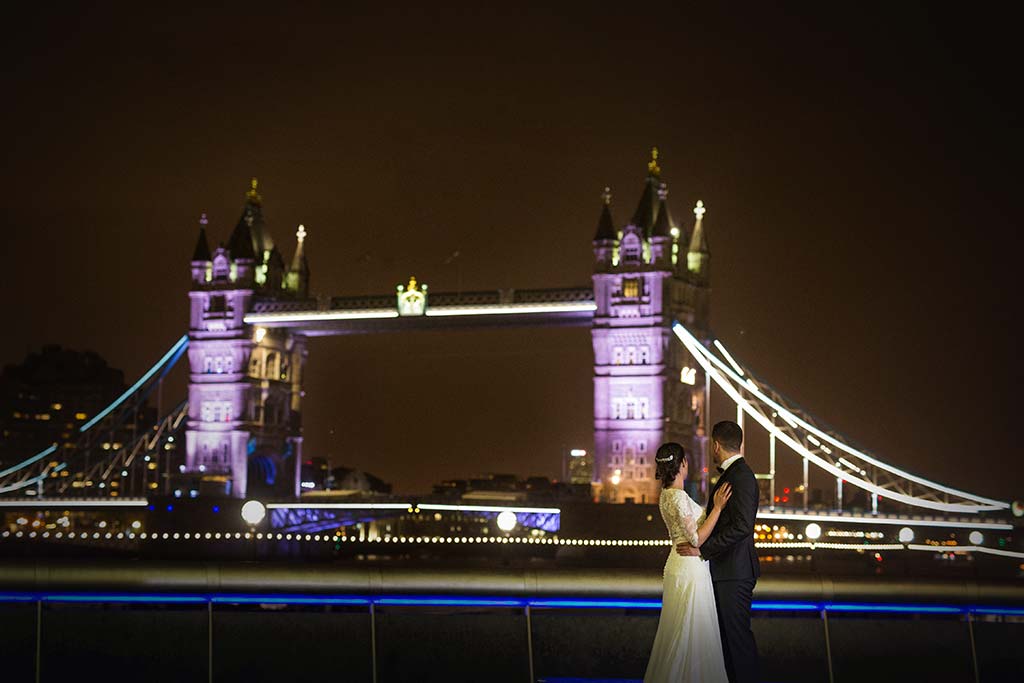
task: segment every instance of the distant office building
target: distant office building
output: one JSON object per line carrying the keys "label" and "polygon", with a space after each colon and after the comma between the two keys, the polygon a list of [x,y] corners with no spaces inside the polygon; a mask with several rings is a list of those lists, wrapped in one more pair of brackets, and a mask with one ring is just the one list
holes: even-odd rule
{"label": "distant office building", "polygon": [[574,450],[567,453],[569,481],[573,484],[588,484],[592,481],[593,475],[593,456],[590,452],[581,450]]}
{"label": "distant office building", "polygon": [[[82,352],[65,349],[55,345],[47,345],[39,352],[31,352],[20,365],[7,365],[0,375],[0,465],[14,464],[53,444],[73,446],[78,437],[80,427],[107,406],[126,389],[122,370],[109,367],[106,361],[93,351]],[[118,448],[133,437],[133,423],[129,418],[124,427],[109,435],[112,447]],[[144,407],[136,418],[139,425],[152,425],[156,413]]]}

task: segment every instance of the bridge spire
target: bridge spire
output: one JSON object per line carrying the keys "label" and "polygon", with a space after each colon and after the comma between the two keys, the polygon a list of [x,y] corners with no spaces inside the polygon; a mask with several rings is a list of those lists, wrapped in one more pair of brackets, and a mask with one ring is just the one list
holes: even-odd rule
{"label": "bridge spire", "polygon": [[651,151],[651,159],[648,163],[648,171],[642,195],[632,219],[631,224],[637,227],[645,239],[650,237],[652,228],[655,223],[657,208],[657,193],[661,184],[660,177],[661,169],[658,163],[659,151],[655,146]]}
{"label": "bridge spire", "polygon": [[706,213],[706,209],[702,201],[698,200],[694,209],[694,213],[696,220],[687,255],[687,269],[698,284],[706,284],[708,280],[708,273],[710,257],[710,252],[705,230],[703,224],[703,218]]}
{"label": "bridge spire", "polygon": [[610,207],[612,196],[609,187],[605,187],[602,195],[602,209],[594,239],[594,241],[613,240],[617,239],[617,234],[611,214]]}
{"label": "bridge spire", "polygon": [[199,233],[192,259],[193,262],[208,262],[212,260],[212,256],[210,250],[206,232],[206,227],[208,223],[206,214],[202,212],[199,222]]}
{"label": "bridge spire", "polygon": [[290,291],[304,297],[308,294],[309,277],[310,273],[304,247],[304,243],[308,233],[303,225],[299,224],[296,234],[296,249],[290,267],[286,276],[286,288]]}
{"label": "bridge spire", "polygon": [[666,184],[661,182],[657,191],[658,200],[657,217],[650,234],[650,263],[657,266],[666,268],[675,263],[676,259],[676,252],[673,238],[680,233],[671,216],[667,203],[668,188]]}

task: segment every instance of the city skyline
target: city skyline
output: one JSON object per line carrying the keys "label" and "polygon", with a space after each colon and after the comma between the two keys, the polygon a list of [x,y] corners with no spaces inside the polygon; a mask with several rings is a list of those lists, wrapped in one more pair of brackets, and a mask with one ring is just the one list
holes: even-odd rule
{"label": "city skyline", "polygon": [[[386,294],[412,274],[435,290],[573,286],[588,283],[601,190],[611,185],[616,224],[626,222],[639,196],[649,146],[659,146],[673,212],[682,219],[698,198],[705,202],[712,257],[712,328],[744,362],[816,415],[888,460],[932,479],[1005,499],[1021,498],[1009,416],[1009,336],[1009,259],[993,236],[1009,234],[1009,179],[998,174],[1012,118],[985,57],[952,44],[947,17],[922,21],[909,10],[876,30],[871,51],[856,40],[866,21],[840,31],[821,15],[771,23],[785,39],[756,70],[756,51],[773,43],[753,26],[717,24],[715,17],[665,10],[687,29],[685,45],[668,42],[669,28],[614,32],[629,56],[593,51],[580,63],[549,64],[542,55],[577,55],[610,30],[611,18],[584,17],[541,27],[539,48],[518,56],[507,33],[485,48],[483,37],[433,53],[415,39],[414,16],[336,18],[353,44],[331,48],[323,26],[295,32],[265,16],[212,16],[189,31],[175,21],[115,39],[103,51],[59,20],[50,29],[67,32],[66,52],[56,56],[26,51],[8,76],[17,104],[2,116],[19,132],[4,167],[11,198],[4,212],[12,253],[34,256],[16,260],[10,283],[32,283],[36,297],[11,297],[16,325],[0,346],[5,365],[47,342],[97,352],[132,378],[151,364],[187,326],[188,261],[200,212],[209,214],[212,243],[226,241],[251,175],[259,176],[273,238],[290,247],[298,223],[306,225],[313,291],[322,295]],[[313,341],[304,420],[307,453],[372,472],[404,490],[426,490],[433,481],[491,471],[559,476],[562,452],[592,439],[592,355],[586,330],[436,332]],[[286,49],[239,58],[224,43],[196,55],[230,20],[273,32]],[[406,52],[377,51],[353,68],[359,26],[392,31]],[[112,31],[124,17],[79,9],[81,24]],[[748,51],[727,59],[709,48],[731,30]],[[246,101],[250,87],[272,91],[248,102],[271,105],[233,118],[231,104]],[[330,88],[337,72],[349,73],[352,98]],[[974,446],[992,454],[990,466],[972,469]],[[800,45],[821,47],[816,65],[802,61]],[[74,113],[62,128],[52,112],[62,102]],[[823,25],[839,31],[834,46],[822,46]],[[489,18],[461,15],[446,31]],[[119,48],[144,57],[115,65]],[[71,106],[88,91],[93,101],[88,110]],[[665,66],[644,72],[642,53]],[[502,17],[508,23],[524,32],[528,19]],[[76,67],[60,61],[76,53],[84,58]],[[237,68],[255,61],[263,76]],[[25,39],[42,25],[28,20]]]}

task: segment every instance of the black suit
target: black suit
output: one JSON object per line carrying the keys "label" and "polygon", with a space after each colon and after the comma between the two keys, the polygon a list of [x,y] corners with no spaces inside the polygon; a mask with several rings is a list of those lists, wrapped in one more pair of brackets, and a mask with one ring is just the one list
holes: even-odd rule
{"label": "black suit", "polygon": [[714,493],[725,482],[732,484],[732,495],[722,512],[714,530],[700,548],[701,557],[709,560],[717,607],[726,668],[730,683],[756,683],[758,679],[758,652],[750,624],[752,593],[760,572],[753,536],[759,496],[756,478],[744,459],[740,457],[718,479],[708,503],[707,512],[712,510]]}

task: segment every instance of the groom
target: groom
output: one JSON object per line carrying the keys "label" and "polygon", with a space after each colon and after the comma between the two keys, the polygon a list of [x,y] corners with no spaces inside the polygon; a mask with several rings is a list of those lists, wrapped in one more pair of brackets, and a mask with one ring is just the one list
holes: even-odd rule
{"label": "groom", "polygon": [[730,683],[756,683],[758,679],[758,651],[751,628],[751,607],[752,595],[760,570],[753,539],[755,519],[758,509],[759,492],[755,476],[740,454],[743,432],[739,425],[730,421],[722,421],[714,425],[711,436],[714,461],[720,474],[717,482],[709,497],[708,512],[710,514],[715,491],[725,482],[731,483],[733,493],[712,533],[699,549],[685,543],[677,545],[677,553],[686,556],[700,556],[709,561],[713,584],[726,669]]}

